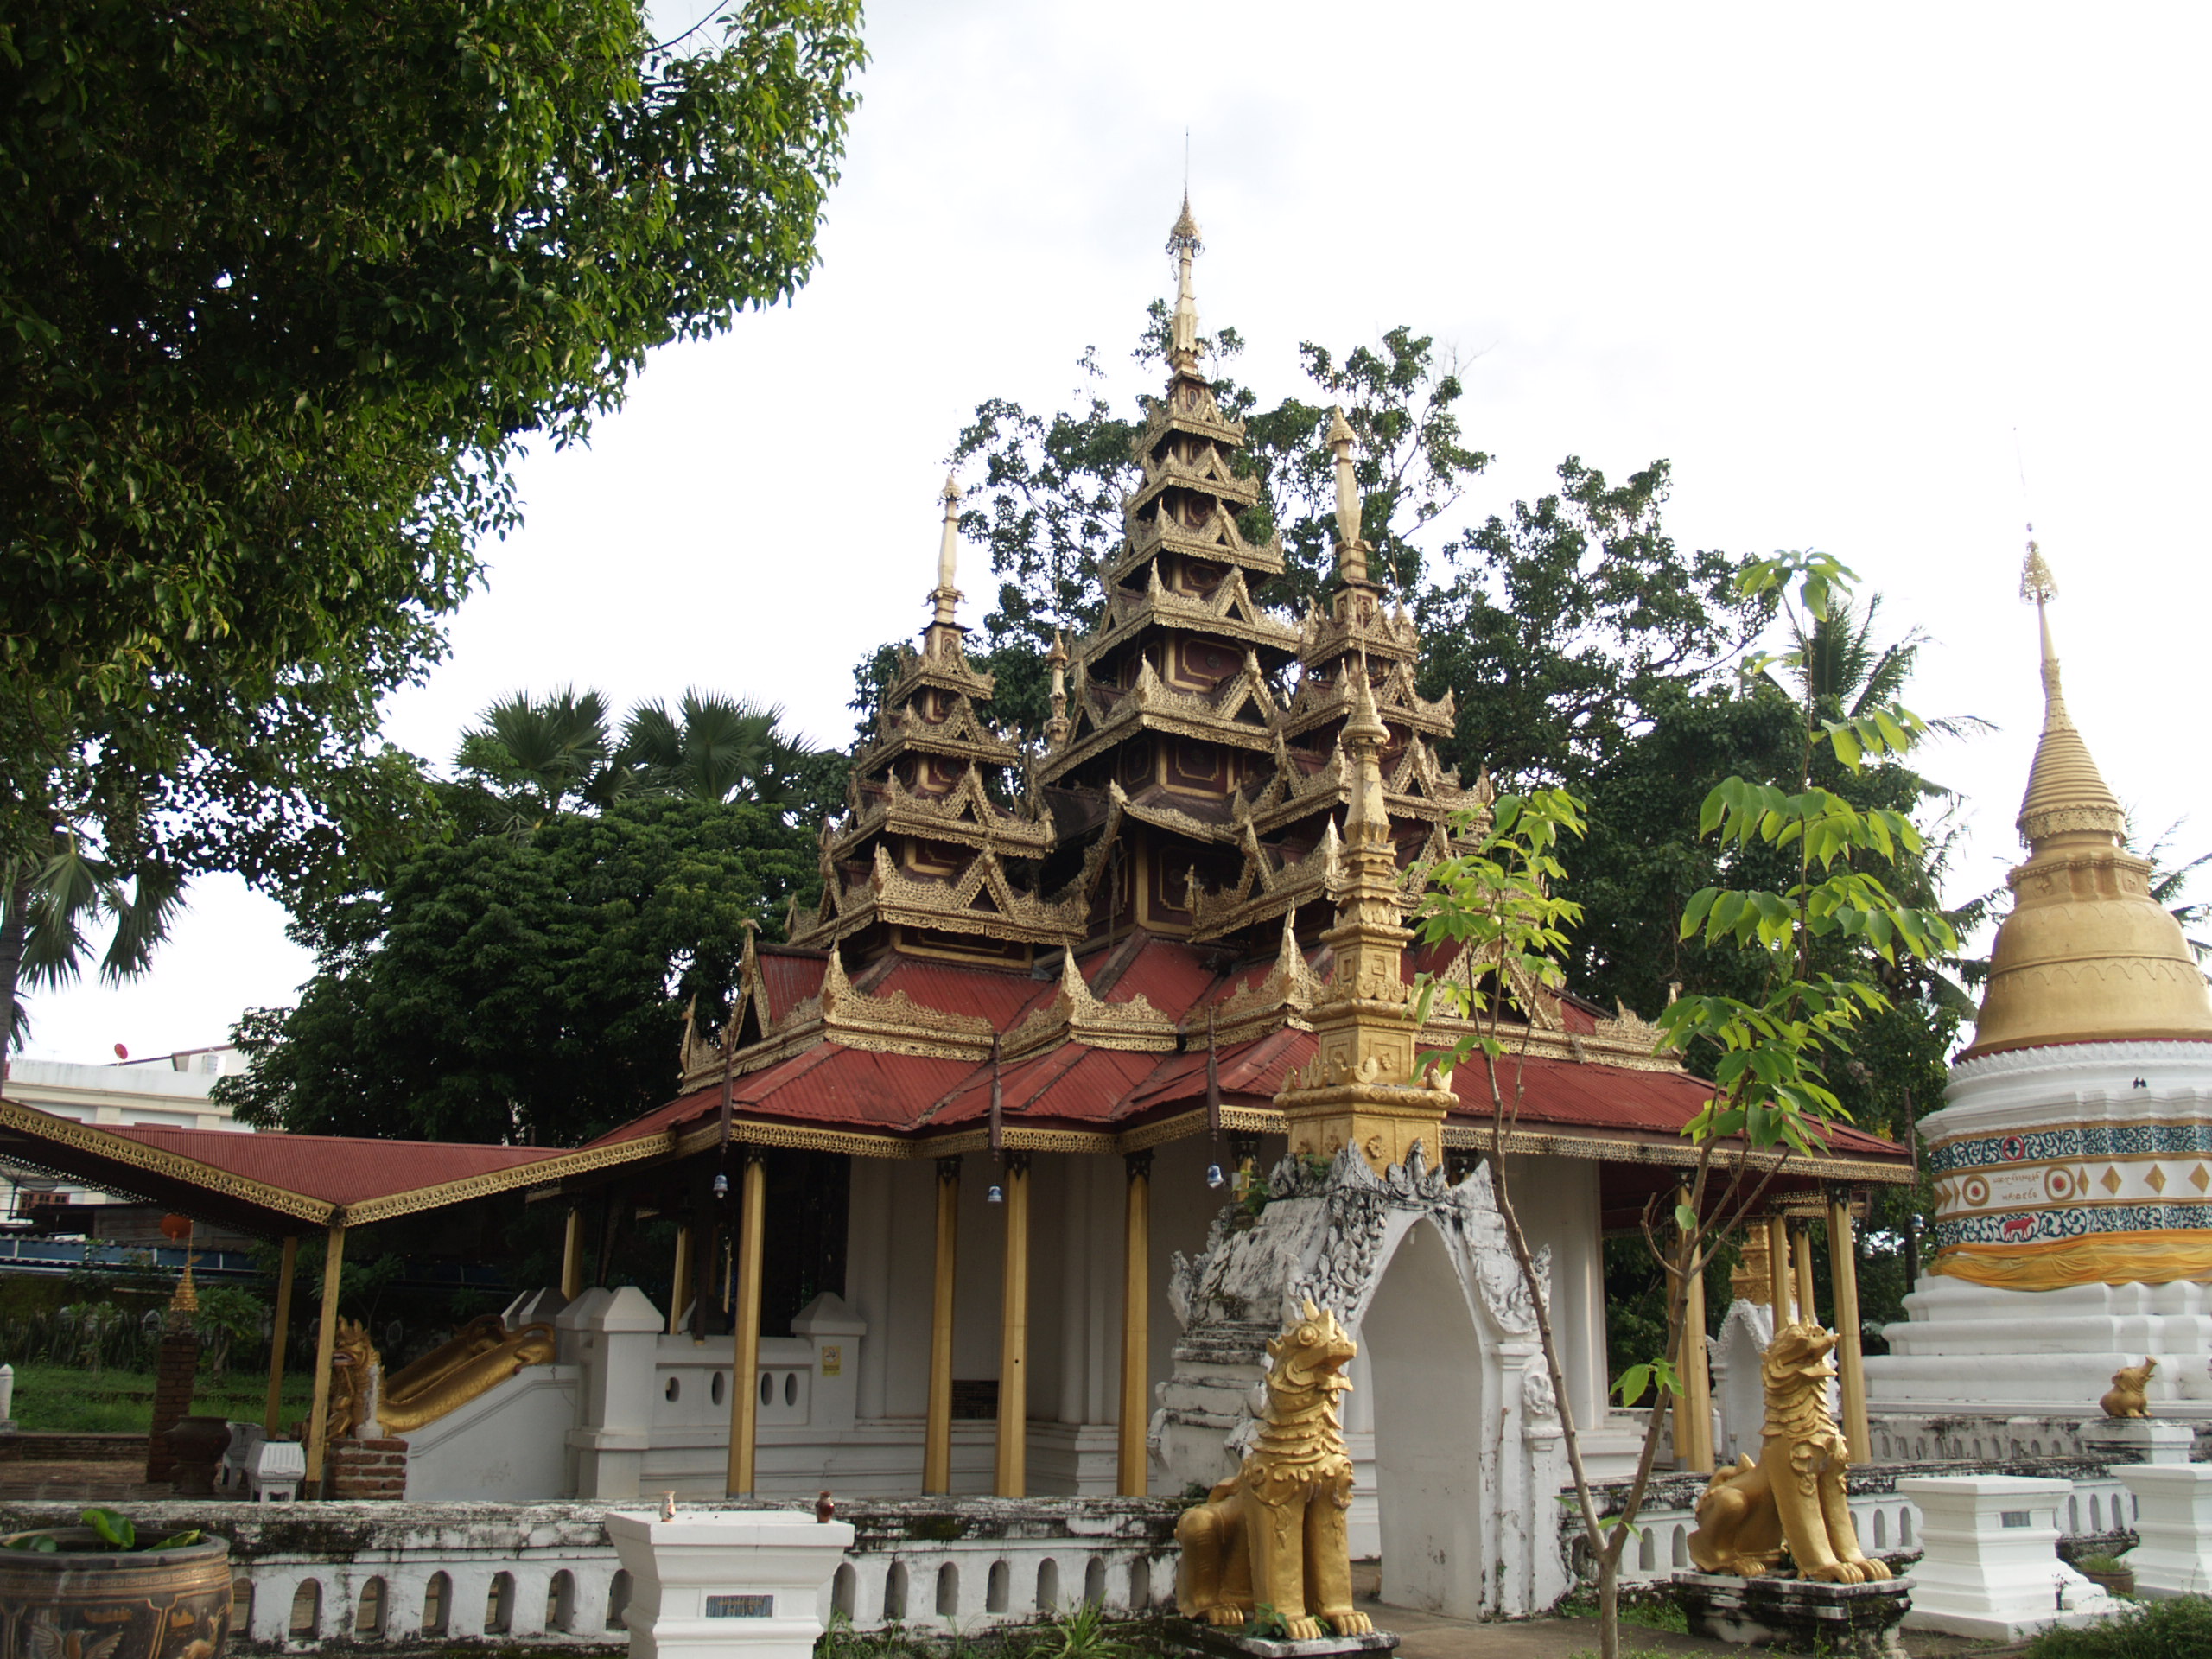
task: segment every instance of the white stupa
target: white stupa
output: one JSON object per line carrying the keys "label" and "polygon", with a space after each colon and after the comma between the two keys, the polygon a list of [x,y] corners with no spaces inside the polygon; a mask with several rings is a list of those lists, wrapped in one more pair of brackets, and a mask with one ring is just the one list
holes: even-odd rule
{"label": "white stupa", "polygon": [[2037,605],[2047,715],[2018,823],[2029,857],[2009,875],[2015,906],[1999,930],[1974,1041],[1953,1065],[1944,1108],[1922,1121],[1936,1190],[1935,1256],[1905,1302],[1909,1319],[1885,1328],[1891,1353],[1865,1361],[1873,1408],[2094,1415],[2116,1369],[2157,1359],[2150,1398],[2159,1416],[2212,1418],[2212,996],[2174,918],[2150,896],[2151,863],[2122,849],[2123,815],[2067,712],[2044,609],[2056,589],[2031,542],[2022,593]]}

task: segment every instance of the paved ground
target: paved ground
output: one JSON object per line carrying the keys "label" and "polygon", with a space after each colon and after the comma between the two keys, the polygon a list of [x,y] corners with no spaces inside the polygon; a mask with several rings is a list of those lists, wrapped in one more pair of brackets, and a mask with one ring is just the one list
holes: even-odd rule
{"label": "paved ground", "polygon": [[28,1461],[0,1463],[0,1501],[34,1499],[110,1503],[170,1498],[175,1495],[168,1484],[153,1485],[143,1482],[144,1462],[142,1458],[127,1462],[118,1460],[67,1462]]}

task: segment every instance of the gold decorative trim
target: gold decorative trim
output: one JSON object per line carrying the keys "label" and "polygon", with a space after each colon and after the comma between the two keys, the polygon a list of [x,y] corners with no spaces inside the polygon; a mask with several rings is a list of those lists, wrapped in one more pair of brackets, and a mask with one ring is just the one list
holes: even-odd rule
{"label": "gold decorative trim", "polygon": [[342,1207],[341,1225],[355,1227],[505,1192],[563,1180],[569,1177],[647,1160],[667,1152],[674,1137],[665,1132],[603,1146],[577,1149],[545,1160],[369,1199]]}
{"label": "gold decorative trim", "polygon": [[[97,1126],[60,1117],[0,1098],[0,1126],[53,1145],[111,1160],[117,1164],[194,1186],[281,1215],[328,1226],[338,1217],[340,1207],[329,1202],[299,1194],[111,1133]],[[96,1181],[98,1177],[74,1177]]]}
{"label": "gold decorative trim", "polygon": [[[1694,1166],[1699,1150],[1687,1141],[1675,1144],[1624,1141],[1604,1136],[1512,1128],[1504,1136],[1504,1150],[1510,1154],[1549,1154],[1587,1160],[1681,1167]],[[1915,1177],[1909,1164],[1866,1161],[1827,1156],[1814,1157],[1724,1149],[1714,1156],[1714,1168],[1731,1171],[1740,1166],[1761,1173],[1785,1168],[1811,1179],[1910,1185]],[[1446,1122],[1442,1136],[1446,1147],[1488,1152],[1492,1148],[1492,1130],[1468,1123]]]}

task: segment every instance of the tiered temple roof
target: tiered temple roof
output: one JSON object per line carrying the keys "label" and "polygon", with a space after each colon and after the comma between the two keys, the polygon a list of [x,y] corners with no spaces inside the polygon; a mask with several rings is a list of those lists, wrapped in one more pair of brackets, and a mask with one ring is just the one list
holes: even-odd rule
{"label": "tiered temple roof", "polygon": [[[1330,1087],[1332,1032],[1363,1055],[1376,1046],[1374,1009],[1400,1007],[1420,971],[1452,972],[1451,953],[1404,950],[1402,924],[1425,868],[1452,850],[1455,821],[1478,830],[1491,795],[1486,776],[1466,788],[1434,758],[1455,712],[1414,690],[1414,624],[1370,575],[1349,423],[1336,416],[1339,580],[1329,609],[1297,626],[1260,607],[1254,589],[1285,569],[1280,540],[1255,541],[1239,525],[1258,488],[1239,468],[1245,429],[1224,415],[1202,371],[1192,270],[1199,236],[1186,204],[1168,242],[1178,271],[1166,385],[1136,441],[1141,480],[1126,501],[1127,541],[1104,567],[1105,606],[1090,637],[1052,647],[1052,711],[1032,788],[1015,784],[1024,757],[988,723],[992,682],[967,662],[955,619],[956,496],[949,483],[933,617],[856,759],[849,812],[823,832],[824,893],[816,912],[794,916],[789,944],[748,947],[723,1032],[686,1032],[683,1094],[599,1144],[683,1157],[733,1135],[752,1142],[907,1158],[978,1149],[1128,1151],[1208,1129],[1286,1132],[1283,1100]],[[1625,1163],[1668,1166],[1688,1154],[1679,1131],[1708,1098],[1705,1085],[1654,1055],[1654,1028],[1569,996],[1530,995],[1516,1147]],[[1897,1179],[1904,1155],[1885,1140],[1837,1129],[1828,1179]],[[1491,1099],[1479,1067],[1465,1067],[1441,1135],[1446,1145],[1488,1145]],[[1457,1033],[1440,1021],[1421,1040],[1443,1047]]]}

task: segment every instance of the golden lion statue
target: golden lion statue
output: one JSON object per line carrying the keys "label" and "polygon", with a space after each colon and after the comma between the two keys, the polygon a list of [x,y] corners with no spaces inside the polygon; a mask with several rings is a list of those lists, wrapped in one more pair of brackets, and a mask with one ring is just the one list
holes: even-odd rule
{"label": "golden lion statue", "polygon": [[1785,1546],[1802,1579],[1849,1584],[1891,1579],[1887,1566],[1862,1554],[1848,1510],[1844,1484],[1849,1450],[1827,1408],[1827,1383],[1835,1374],[1829,1356],[1836,1338],[1816,1324],[1797,1322],[1779,1330],[1761,1361],[1766,1412],[1760,1458],[1742,1457],[1735,1467],[1717,1471],[1696,1507],[1697,1529],[1687,1541],[1691,1559],[1700,1572],[1750,1577],[1765,1574],[1778,1566]]}
{"label": "golden lion statue", "polygon": [[404,1434],[442,1417],[529,1365],[550,1362],[556,1351],[552,1325],[537,1322],[510,1333],[495,1313],[473,1320],[448,1342],[385,1380],[380,1358],[361,1323],[342,1319],[338,1322],[327,1425],[329,1441],[354,1436],[371,1423],[385,1434]]}
{"label": "golden lion statue", "polygon": [[2148,1408],[2147,1384],[2157,1366],[2154,1359],[2147,1357],[2140,1367],[2124,1367],[2113,1376],[2113,1388],[2101,1397],[2099,1406],[2107,1417],[2115,1419],[2147,1418],[2152,1415]]}
{"label": "golden lion statue", "polygon": [[1353,1609],[1346,1517],[1352,1494],[1353,1470],[1338,1420],[1335,1397],[1352,1386],[1340,1373],[1357,1349],[1332,1314],[1306,1300],[1301,1316],[1267,1346],[1271,1365],[1259,1434],[1237,1475],[1213,1487],[1206,1502],[1183,1513],[1176,1528],[1182,1551],[1177,1599],[1183,1615],[1217,1626],[1242,1626],[1261,1608],[1270,1610],[1283,1621],[1288,1640],[1313,1640],[1324,1635],[1323,1620],[1339,1636],[1366,1634],[1374,1629],[1369,1618]]}

